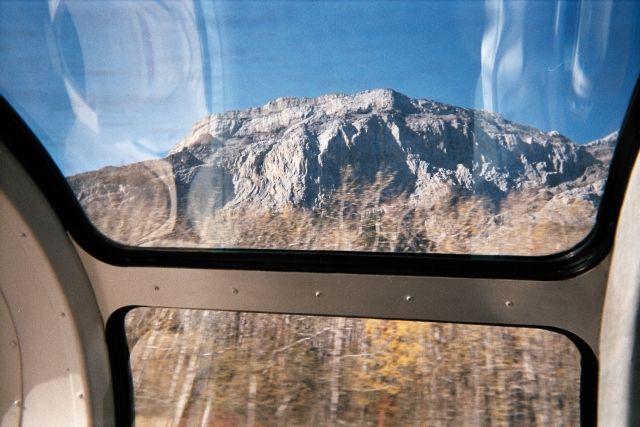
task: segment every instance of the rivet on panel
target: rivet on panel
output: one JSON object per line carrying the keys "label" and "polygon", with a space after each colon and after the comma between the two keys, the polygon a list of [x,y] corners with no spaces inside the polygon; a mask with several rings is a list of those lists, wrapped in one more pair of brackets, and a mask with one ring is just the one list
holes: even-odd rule
{"label": "rivet on panel", "polygon": [[232,294],[234,294],[235,295],[239,293],[239,290],[236,288],[232,288]]}
{"label": "rivet on panel", "polygon": [[65,312],[61,312],[59,313],[60,317],[66,317],[66,313]]}
{"label": "rivet on panel", "polygon": [[21,400],[15,400],[13,403],[14,406],[19,407],[21,406]]}
{"label": "rivet on panel", "polygon": [[79,399],[83,399],[84,397],[83,393],[78,393],[77,396]]}
{"label": "rivet on panel", "polygon": [[20,237],[25,238],[26,238],[27,234],[26,236],[26,233],[22,232],[20,233]]}
{"label": "rivet on panel", "polygon": [[406,294],[405,299],[407,302],[411,302],[414,301],[414,297],[411,295],[407,295]]}
{"label": "rivet on panel", "polygon": [[514,302],[509,300],[508,300],[506,301],[505,302],[505,306],[510,307],[514,306]]}
{"label": "rivet on panel", "polygon": [[320,291],[316,291],[315,293],[315,297],[319,298],[320,297],[322,296],[322,292]]}
{"label": "rivet on panel", "polygon": [[160,287],[156,285],[155,287],[154,285],[154,291],[159,291],[160,289]]}

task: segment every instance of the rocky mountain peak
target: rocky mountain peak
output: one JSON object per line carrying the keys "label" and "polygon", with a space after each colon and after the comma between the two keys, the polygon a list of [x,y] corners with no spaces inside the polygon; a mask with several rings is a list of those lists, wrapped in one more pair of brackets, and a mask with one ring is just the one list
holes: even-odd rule
{"label": "rocky mountain peak", "polygon": [[313,117],[330,120],[345,118],[350,115],[411,114],[416,112],[418,108],[424,108],[424,101],[422,105],[405,95],[390,89],[377,89],[360,92],[354,95],[333,94],[312,98],[281,97],[271,101],[260,107],[239,111],[230,111],[210,116],[196,123],[188,136],[171,149],[170,154],[174,154],[191,145],[199,146],[203,141],[203,135],[209,135],[214,138],[226,139],[235,135],[263,133],[277,133],[294,127]]}
{"label": "rocky mountain peak", "polygon": [[[191,134],[173,148],[169,155],[179,176],[194,177],[185,171],[197,166],[199,171],[209,170],[205,179],[228,183],[223,200],[216,206],[254,204],[275,208],[290,205],[312,206],[321,202],[342,184],[341,175],[346,167],[354,174],[353,179],[360,182],[370,182],[381,173],[393,175],[394,191],[409,194],[416,200],[425,200],[439,195],[462,191],[500,199],[510,191],[553,186],[577,179],[590,166],[602,163],[613,145],[601,142],[582,147],[555,131],[545,132],[511,122],[496,114],[456,107],[429,100],[413,99],[390,89],[377,89],[349,95],[334,94],[313,98],[279,98],[258,108],[215,114],[197,123]],[[188,178],[182,185],[192,185]]]}
{"label": "rocky mountain peak", "polygon": [[[445,200],[474,197],[490,201],[496,205],[514,193],[544,194],[545,200],[561,204],[577,200],[597,208],[604,185],[617,134],[613,134],[589,144],[579,145],[555,131],[547,132],[512,122],[497,114],[457,107],[425,99],[414,99],[389,89],[376,89],[351,95],[333,94],[312,98],[281,97],[257,108],[214,114],[197,122],[189,135],[177,144],[163,161],[172,173],[161,181],[171,180],[174,215],[199,221],[218,211],[281,211],[286,207],[318,212],[339,194],[357,198],[366,188],[378,188],[380,200],[399,201],[426,209]],[[113,192],[131,193],[126,183],[140,180],[121,176],[139,177],[151,162],[77,175],[69,179],[81,200],[128,198]],[[119,184],[105,184],[116,179]]]}

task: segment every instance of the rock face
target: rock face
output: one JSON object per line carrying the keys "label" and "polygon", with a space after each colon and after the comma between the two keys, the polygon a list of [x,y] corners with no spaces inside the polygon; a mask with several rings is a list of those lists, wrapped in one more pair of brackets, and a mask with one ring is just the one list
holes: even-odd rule
{"label": "rock face", "polygon": [[496,114],[460,108],[425,100],[412,99],[391,90],[374,90],[353,95],[329,95],[314,99],[279,98],[260,108],[214,115],[197,123],[191,134],[172,149],[169,158],[175,170],[179,187],[186,189],[193,185],[216,188],[213,206],[257,204],[263,207],[280,208],[286,205],[311,207],[318,204],[340,185],[341,173],[348,166],[355,182],[372,182],[378,172],[393,173],[395,185],[416,198],[426,198],[438,193],[461,190],[498,198],[512,190],[555,186],[580,178],[590,166],[603,172],[602,152],[608,153],[611,146],[606,140],[583,146],[575,144],[556,132],[547,133],[508,121]]}
{"label": "rock face", "polygon": [[[597,206],[605,181],[609,162],[617,136],[613,134],[587,145],[578,145],[554,131],[548,133],[509,121],[497,114],[451,106],[428,100],[413,99],[391,90],[371,90],[352,95],[327,95],[313,99],[279,98],[259,108],[213,115],[196,123],[190,134],[175,146],[163,161],[173,172],[150,173],[164,182],[173,180],[173,212],[163,216],[181,219],[189,209],[189,217],[209,215],[212,210],[261,208],[276,211],[288,207],[311,209],[320,207],[348,180],[357,187],[372,184],[382,175],[392,177],[384,191],[385,197],[392,199],[401,194],[413,203],[422,204],[444,197],[476,195],[498,202],[514,191],[551,191],[552,196],[586,200]],[[131,177],[151,168],[153,161],[117,168],[107,168],[70,177],[69,182],[83,205],[128,197]],[[114,179],[127,182],[114,185]]]}

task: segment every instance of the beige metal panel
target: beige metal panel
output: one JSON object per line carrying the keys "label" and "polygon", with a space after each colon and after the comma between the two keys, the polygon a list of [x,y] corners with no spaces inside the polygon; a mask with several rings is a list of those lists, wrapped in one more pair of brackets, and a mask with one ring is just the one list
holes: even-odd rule
{"label": "beige metal panel", "polygon": [[0,144],[0,276],[0,287],[13,320],[20,348],[22,384],[22,426],[77,426],[113,424],[113,400],[110,388],[110,375],[102,322],[93,292],[73,247],[56,217],[39,191],[4,146]]}
{"label": "beige metal panel", "polygon": [[0,388],[0,426],[5,427],[16,426],[20,425],[20,419],[22,411],[22,393],[21,374],[20,351],[19,343],[12,318],[4,296],[0,290],[0,377],[2,384]]}
{"label": "beige metal panel", "polygon": [[543,326],[562,328],[582,338],[596,351],[599,331],[599,323],[608,266],[608,260],[589,272],[569,280],[554,282],[368,275],[188,269],[112,266],[97,260],[77,247],[93,286],[104,318],[122,306],[131,305],[288,313],[429,320],[436,321]]}
{"label": "beige metal panel", "polygon": [[598,415],[599,425],[606,426],[635,426],[639,421],[640,402],[632,402],[633,375],[638,375],[638,365],[634,366],[634,357],[640,357],[633,350],[638,348],[639,332],[637,328],[640,321],[640,159],[638,157],[628,185],[616,235],[611,268],[604,307],[600,343],[600,369]]}

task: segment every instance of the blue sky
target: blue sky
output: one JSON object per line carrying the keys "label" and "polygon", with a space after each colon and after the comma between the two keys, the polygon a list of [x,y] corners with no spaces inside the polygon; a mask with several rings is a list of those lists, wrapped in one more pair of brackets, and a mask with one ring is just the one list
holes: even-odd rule
{"label": "blue sky", "polygon": [[240,1],[205,3],[176,2],[71,2],[62,0],[45,2],[3,1],[0,5],[0,89],[35,130],[66,174],[162,156],[206,114],[258,106],[283,95],[313,97],[328,93],[351,93],[374,88],[391,88],[416,98],[427,98],[451,104],[499,112],[508,119],[548,130],[558,130],[581,144],[618,130],[640,69],[640,2],[467,1],[394,1],[390,2],[344,1]]}

